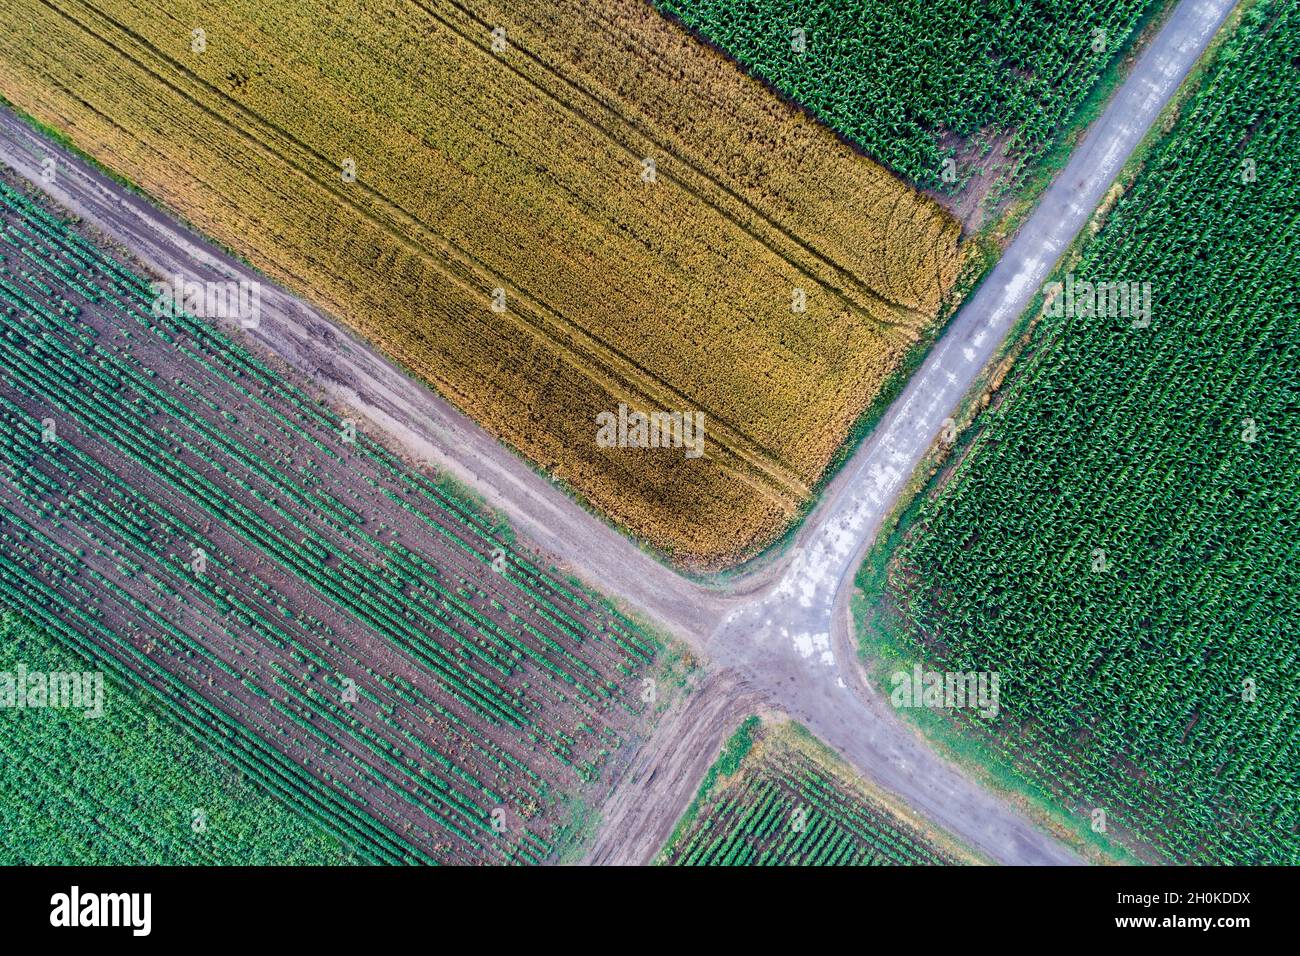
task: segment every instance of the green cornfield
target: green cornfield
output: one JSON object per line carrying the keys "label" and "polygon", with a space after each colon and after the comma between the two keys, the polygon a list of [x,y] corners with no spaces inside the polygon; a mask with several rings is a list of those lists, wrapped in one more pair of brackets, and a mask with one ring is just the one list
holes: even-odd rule
{"label": "green cornfield", "polygon": [[1224,45],[1173,130],[1158,146],[1073,270],[1072,282],[1151,283],[1149,320],[1084,305],[1045,311],[1004,391],[1003,401],[982,415],[949,480],[919,504],[887,571],[884,613],[872,622],[885,651],[944,669],[1001,673],[1000,713],[993,722],[962,716],[955,727],[985,744],[994,761],[1077,817],[1082,833],[1094,828],[1154,861],[1218,864],[1300,863],[1300,815],[1295,798],[1300,742],[1295,678],[1300,666],[1300,428],[1300,324],[1296,296],[1300,251],[1300,14],[1291,3],[1258,3]]}
{"label": "green cornfield", "polygon": [[[1050,145],[1059,128],[1083,102],[1108,63],[1124,48],[1156,0],[1100,0],[1084,4],[1061,0],[865,0],[831,4],[810,0],[741,2],[737,0],[654,0],[656,6],[722,49],[742,65],[880,161],[922,186],[954,191],[992,156],[1004,165],[1004,185],[1014,185]],[[944,178],[944,160],[960,156],[949,181]]]}
{"label": "green cornfield", "polygon": [[[45,709],[0,709],[0,865],[336,865],[351,861],[336,840],[281,803],[260,792],[228,764],[202,748],[145,699],[113,680],[104,682],[102,715],[86,719],[80,711]],[[11,616],[0,617],[0,672],[13,674],[19,664],[31,672],[83,673],[88,664],[55,643],[49,636]]]}

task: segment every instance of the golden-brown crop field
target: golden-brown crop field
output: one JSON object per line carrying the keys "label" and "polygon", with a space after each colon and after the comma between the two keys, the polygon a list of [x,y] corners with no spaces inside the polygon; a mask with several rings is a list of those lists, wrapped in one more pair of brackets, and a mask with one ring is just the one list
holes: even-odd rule
{"label": "golden-brown crop field", "polygon": [[[326,308],[624,528],[686,563],[713,567],[751,554],[786,528],[886,378],[938,316],[964,259],[958,224],[934,203],[848,147],[639,0],[172,0],[165,7],[137,0],[11,0],[0,9],[0,93],[284,284]],[[631,410],[704,413],[704,455],[688,458],[681,448],[602,447],[597,441],[597,414]]]}

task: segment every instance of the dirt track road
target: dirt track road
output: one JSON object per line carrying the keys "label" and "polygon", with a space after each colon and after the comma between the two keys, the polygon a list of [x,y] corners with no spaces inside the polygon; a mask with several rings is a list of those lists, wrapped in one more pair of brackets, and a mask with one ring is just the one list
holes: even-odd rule
{"label": "dirt track road", "polygon": [[702,777],[737,724],[762,707],[764,696],[734,671],[710,667],[690,694],[661,719],[653,737],[636,756],[632,766],[603,810],[602,825],[583,862],[602,865],[631,865],[649,862],[663,848],[675,825],[697,791]]}
{"label": "dirt track road", "polygon": [[[520,534],[596,587],[672,630],[711,664],[695,695],[669,717],[605,808],[604,823],[588,859],[627,862],[648,861],[693,793],[696,780],[741,709],[764,705],[788,712],[841,752],[859,771],[992,859],[1011,864],[1078,863],[1076,856],[939,757],[865,684],[852,644],[846,609],[856,567],[909,476],[1068,244],[1087,221],[1118,172],[1229,12],[1235,0],[1183,0],[1149,46],[975,296],[967,303],[870,438],[844,467],[798,535],[793,554],[733,583],[725,590],[705,588],[664,567],[566,497],[480,428],[303,301],[264,283],[261,325],[248,334],[260,348],[271,352],[400,442],[414,458],[450,471],[508,516]],[[261,277],[7,114],[0,112],[0,159],[121,243],[160,274],[203,280],[257,279]],[[54,182],[41,183],[42,161],[57,158]]]}

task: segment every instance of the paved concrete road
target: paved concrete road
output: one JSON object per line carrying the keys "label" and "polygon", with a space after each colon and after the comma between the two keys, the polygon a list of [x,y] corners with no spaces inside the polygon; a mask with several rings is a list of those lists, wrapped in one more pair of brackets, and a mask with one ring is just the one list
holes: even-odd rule
{"label": "paved concrete road", "polygon": [[[1235,0],[1182,0],[977,293],[965,306],[874,433],[836,478],[798,536],[794,554],[719,589],[704,588],[663,567],[576,505],[481,429],[316,310],[281,290],[264,285],[261,326],[250,334],[254,341],[390,434],[416,458],[450,470],[504,512],[525,538],[611,596],[665,625],[762,699],[800,719],[868,776],[995,860],[1007,863],[1076,863],[1074,856],[940,758],[864,684],[849,637],[847,607],[854,572],[887,511],[949,416],[1042,283],[1057,258],[1092,213],[1115,176],[1228,13]],[[5,113],[0,113],[0,160],[40,184],[43,159],[58,157],[55,180],[42,185],[59,201],[94,223],[160,273],[201,280],[258,279],[253,272]],[[709,732],[693,735],[701,750],[714,745],[719,729],[710,722]],[[731,681],[705,681],[704,688],[727,688]],[[641,768],[642,781],[654,778],[654,768]]]}

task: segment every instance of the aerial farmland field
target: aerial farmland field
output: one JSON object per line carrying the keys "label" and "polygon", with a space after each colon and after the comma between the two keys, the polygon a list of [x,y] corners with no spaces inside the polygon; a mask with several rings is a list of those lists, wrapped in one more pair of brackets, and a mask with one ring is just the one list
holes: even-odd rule
{"label": "aerial farmland field", "polygon": [[[0,17],[0,94],[266,272],[322,305],[631,534],[687,564],[709,567],[736,561],[768,545],[806,508],[813,490],[857,423],[949,308],[965,258],[957,222],[938,205],[785,104],[728,61],[637,1],[517,3],[296,2],[289,9],[241,0],[156,6],[127,0],[22,0]],[[678,415],[700,424],[702,445],[609,447],[598,441],[598,418],[623,406],[634,413]]]}
{"label": "aerial farmland field", "polygon": [[705,914],[734,946],[741,926],[791,925],[805,941],[828,919],[946,950],[963,944],[1110,941],[1160,927],[1249,947],[1251,928],[1286,930],[1300,845],[1300,312],[1300,14],[1293,0],[170,0],[8,0],[0,13],[0,916],[7,941],[156,937],[163,944],[335,950],[456,943],[448,930],[528,946],[679,937]]}
{"label": "aerial farmland field", "polygon": [[255,781],[333,833],[362,862],[544,860],[552,857],[578,803],[655,709],[643,681],[659,676],[659,642],[536,565],[467,503],[310,398],[204,320],[160,304],[155,290],[54,211],[0,181],[1,411],[5,457],[0,482],[0,594],[7,609],[22,615],[131,687],[149,687],[175,718]]}
{"label": "aerial farmland field", "polygon": [[[104,712],[99,719],[66,719],[58,711],[34,710],[24,715],[39,725],[12,719],[0,720],[0,864],[89,865],[175,864],[216,865],[336,865],[351,862],[340,843],[287,805],[258,790],[237,771],[187,734],[163,712],[122,684],[103,687]],[[85,672],[87,664],[45,634],[11,617],[0,618],[0,661],[22,660],[36,672]]]}
{"label": "aerial farmland field", "polygon": [[736,731],[705,778],[700,791],[660,858],[665,864],[694,866],[893,865],[952,865],[976,861],[945,835],[929,832],[854,779],[851,772],[802,728],[790,722],[765,722],[751,716]]}
{"label": "aerial farmland field", "polygon": [[[1300,234],[1296,220],[1300,146],[1300,17],[1290,3],[1260,3],[1251,9],[1166,142],[1157,147],[1101,232],[1087,244],[1060,296],[1076,291],[1076,307],[1048,304],[996,406],[976,420],[973,436],[934,494],[920,504],[890,565],[884,595],[891,611],[870,621],[869,652],[954,671],[1000,671],[1003,683],[997,721],[955,712],[952,725],[983,745],[984,758],[1080,821],[1152,860],[1194,863],[1299,863],[1300,827],[1295,794],[1297,750],[1295,676],[1300,644],[1300,555],[1296,534],[1300,333],[1294,309]],[[1086,283],[1149,283],[1150,309],[1129,312],[1083,302]]]}

